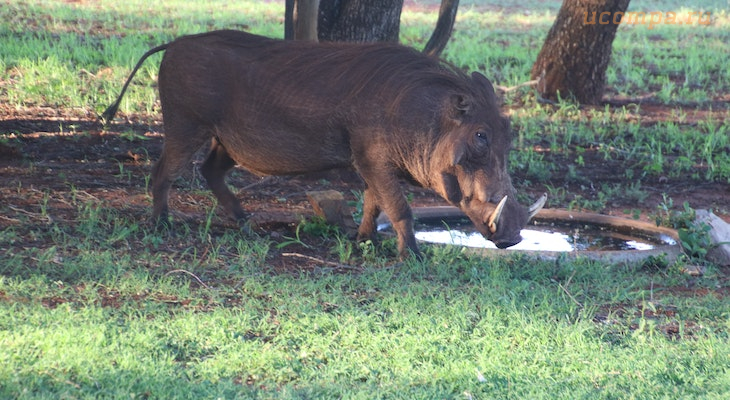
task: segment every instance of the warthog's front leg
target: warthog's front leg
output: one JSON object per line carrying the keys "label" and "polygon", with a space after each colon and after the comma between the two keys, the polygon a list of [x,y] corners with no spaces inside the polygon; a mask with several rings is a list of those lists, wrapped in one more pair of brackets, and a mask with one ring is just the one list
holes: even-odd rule
{"label": "warthog's front leg", "polygon": [[363,209],[363,219],[358,234],[358,239],[365,240],[374,238],[377,230],[377,218],[381,208],[387,215],[397,236],[398,244],[398,252],[401,259],[406,259],[412,255],[419,259],[423,259],[416,242],[413,227],[413,219],[411,210],[403,193],[398,180],[389,175],[373,181],[370,175],[364,176],[369,188],[365,191]]}
{"label": "warthog's front leg", "polygon": [[377,200],[372,190],[366,189],[363,194],[363,201],[362,220],[358,229],[357,242],[365,242],[369,240],[375,243],[377,238],[377,219],[381,211],[378,205]]}

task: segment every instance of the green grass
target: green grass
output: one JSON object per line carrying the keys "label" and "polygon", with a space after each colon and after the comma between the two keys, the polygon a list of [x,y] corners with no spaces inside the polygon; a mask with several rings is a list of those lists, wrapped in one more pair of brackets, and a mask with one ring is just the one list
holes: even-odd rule
{"label": "green grass", "polygon": [[[366,246],[360,249],[332,232],[322,237],[304,232],[290,244],[330,247],[333,259],[354,268],[325,266],[281,273],[270,263],[278,247],[270,238],[246,238],[219,225],[214,207],[199,225],[179,222],[174,235],[153,231],[133,208],[110,207],[106,202],[83,195],[72,187],[66,195],[40,189],[35,210],[21,214],[0,203],[1,210],[16,221],[0,232],[0,398],[551,398],[725,398],[730,392],[730,307],[725,270],[709,265],[703,278],[692,278],[680,272],[684,264],[610,265],[583,260],[545,261],[522,257],[489,260],[465,256],[458,248],[426,247],[427,261],[393,265],[392,253]],[[581,198],[548,184],[553,206],[599,210],[615,198],[645,199],[642,182],[685,175],[692,182],[730,182],[727,119],[727,104],[714,101],[730,92],[727,3],[706,1],[700,8],[714,11],[715,25],[708,27],[621,27],[608,73],[609,97],[637,97],[652,93],[677,113],[666,121],[643,121],[640,106],[582,109],[567,102],[553,107],[538,103],[528,88],[506,96],[517,138],[511,166],[525,178],[521,187],[551,179],[562,162],[572,183],[588,185],[580,173],[590,153],[623,170],[628,183],[599,182],[595,198]],[[47,107],[86,115],[99,113],[112,102],[137,59],[148,49],[180,35],[221,28],[245,28],[255,33],[282,37],[283,2],[234,1],[83,2],[7,1],[0,9],[0,103],[18,108]],[[498,85],[512,86],[529,80],[529,70],[561,2],[463,2],[446,58],[457,65],[483,71]],[[120,113],[160,120],[155,83],[158,58],[149,59],[126,95]],[[408,12],[403,14],[402,42],[421,48],[427,39],[436,15]],[[634,1],[631,9],[679,10],[685,3]],[[51,205],[61,203],[72,210],[69,219],[58,218]],[[135,179],[120,163],[119,180]],[[0,132],[0,143],[14,139],[12,133]],[[695,111],[710,111],[696,119]]]}
{"label": "green grass", "polygon": [[[179,223],[176,236],[156,232],[126,216],[129,210],[103,208],[81,195],[66,201],[76,207],[75,222],[57,221],[42,205],[58,202],[55,193],[43,194],[38,215],[17,216],[28,219],[2,232],[3,251],[0,271],[0,398],[112,397],[193,398],[462,398],[515,397],[519,398],[722,397],[730,391],[728,368],[730,315],[727,299],[712,293],[724,280],[711,265],[701,281],[686,276],[673,267],[607,265],[589,261],[543,261],[522,256],[487,260],[465,256],[457,247],[427,247],[428,261],[394,265],[386,259],[354,255],[346,262],[362,266],[355,270],[326,267],[279,273],[266,263],[273,247],[268,238],[250,239],[217,225]],[[315,235],[299,239],[320,246]],[[672,290],[692,283],[694,291]],[[323,228],[316,224],[301,229],[315,231]],[[39,225],[34,219],[51,220]]]}
{"label": "green grass", "polygon": [[[727,300],[709,294],[688,296],[661,288],[688,280],[672,268],[657,276],[654,270],[637,267],[608,266],[588,261],[550,262],[518,257],[495,260],[465,258],[457,248],[430,248],[428,263],[409,262],[398,267],[371,264],[359,272],[316,270],[279,274],[266,267],[267,239],[249,241],[229,232],[210,232],[207,241],[191,235],[157,244],[156,234],[114,215],[114,210],[96,210],[80,203],[80,215],[91,220],[84,226],[50,225],[45,232],[33,230],[38,240],[49,234],[57,245],[45,249],[14,247],[3,255],[0,286],[0,398],[78,398],[146,396],[172,398],[252,397],[275,398],[461,398],[466,392],[475,398],[512,397],[524,398],[721,397],[730,390]],[[699,284],[712,287],[718,278],[712,269]],[[206,283],[204,288],[188,274],[174,272],[182,265]],[[26,236],[20,231],[4,235]]]}

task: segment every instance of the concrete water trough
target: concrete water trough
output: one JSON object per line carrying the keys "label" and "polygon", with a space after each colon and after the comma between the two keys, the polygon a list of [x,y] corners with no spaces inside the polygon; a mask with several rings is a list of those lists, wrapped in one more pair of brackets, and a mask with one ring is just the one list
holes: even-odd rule
{"label": "concrete water trough", "polygon": [[[475,230],[468,218],[456,207],[445,206],[413,208],[416,236],[417,240],[427,243],[456,245],[463,246],[465,252],[488,257],[519,254],[525,254],[545,259],[570,258],[584,258],[615,263],[628,262],[640,262],[650,257],[662,257],[671,264],[682,252],[676,231],[650,223],[631,219],[588,213],[551,209],[542,209],[522,231],[523,242],[506,249],[498,249]],[[386,216],[381,215],[378,221],[381,232],[388,233],[389,222]]]}

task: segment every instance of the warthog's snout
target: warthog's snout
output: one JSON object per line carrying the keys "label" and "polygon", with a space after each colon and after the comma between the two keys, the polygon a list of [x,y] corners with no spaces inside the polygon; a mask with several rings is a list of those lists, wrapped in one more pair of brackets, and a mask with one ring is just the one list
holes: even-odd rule
{"label": "warthog's snout", "polygon": [[522,239],[520,232],[523,227],[542,209],[547,199],[547,194],[543,194],[537,201],[527,208],[522,207],[517,201],[505,195],[497,204],[481,224],[474,224],[482,227],[481,232],[485,237],[493,242],[500,249],[511,247],[519,243]]}

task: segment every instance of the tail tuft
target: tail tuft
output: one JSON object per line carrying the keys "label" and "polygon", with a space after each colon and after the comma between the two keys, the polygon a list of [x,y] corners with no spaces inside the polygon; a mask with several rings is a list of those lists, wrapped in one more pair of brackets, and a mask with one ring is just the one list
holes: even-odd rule
{"label": "tail tuft", "polygon": [[99,117],[99,121],[101,122],[104,127],[108,126],[112,121],[114,117],[118,110],[119,105],[118,102],[116,102],[108,107]]}

